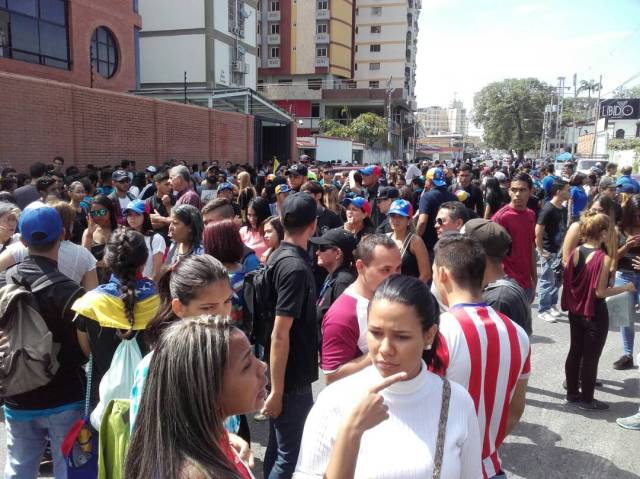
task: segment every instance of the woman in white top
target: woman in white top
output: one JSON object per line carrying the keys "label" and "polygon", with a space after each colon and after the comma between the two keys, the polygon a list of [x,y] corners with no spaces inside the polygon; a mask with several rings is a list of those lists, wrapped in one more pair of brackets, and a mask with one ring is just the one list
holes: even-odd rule
{"label": "woman in white top", "polygon": [[149,213],[147,210],[147,203],[139,199],[137,199],[130,202],[124,211],[127,223],[130,228],[144,235],[148,251],[147,261],[143,270],[142,275],[157,282],[159,280],[166,247],[165,239],[159,234],[155,233],[152,227]]}
{"label": "woman in white top", "polygon": [[20,235],[15,233],[20,213],[20,209],[12,203],[6,202],[0,202],[0,252],[4,251],[9,245],[20,241]]}
{"label": "woman in white top", "polygon": [[[373,365],[330,385],[320,394],[307,419],[294,478],[349,478],[384,479],[405,478],[482,479],[479,429],[473,402],[465,389],[456,383],[448,382],[450,389],[449,406],[443,410],[443,393],[445,384],[441,378],[427,370],[427,365],[437,367],[433,344],[437,336],[437,308],[427,286],[416,278],[405,276],[390,276],[376,291],[369,307],[367,342]],[[441,422],[444,434],[441,460],[435,453]],[[439,476],[433,474],[435,462],[442,464]]]}

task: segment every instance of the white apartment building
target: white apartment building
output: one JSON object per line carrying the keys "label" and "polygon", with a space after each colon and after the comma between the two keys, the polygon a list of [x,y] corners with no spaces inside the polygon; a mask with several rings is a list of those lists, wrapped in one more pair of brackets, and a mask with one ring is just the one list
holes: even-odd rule
{"label": "white apartment building", "polygon": [[422,130],[428,135],[436,135],[442,133],[466,134],[467,130],[467,124],[466,111],[461,101],[455,99],[451,104],[449,108],[445,108],[438,106],[434,106],[418,109],[416,114]]}
{"label": "white apartment building", "polygon": [[257,47],[256,42],[257,0],[139,0],[139,12],[142,18],[143,28],[140,33],[140,89],[175,88],[183,86],[185,79],[189,88],[247,88],[256,89],[257,73]]}
{"label": "white apartment building", "polygon": [[415,80],[418,22],[421,6],[421,0],[392,0],[388,1],[378,0],[355,0],[355,41],[354,64],[354,79],[357,83],[357,88],[405,88],[407,100],[415,100]]}

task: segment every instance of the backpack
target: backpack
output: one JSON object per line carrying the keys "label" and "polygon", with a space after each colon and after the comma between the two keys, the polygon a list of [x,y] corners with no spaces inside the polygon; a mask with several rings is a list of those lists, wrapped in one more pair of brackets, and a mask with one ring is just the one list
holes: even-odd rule
{"label": "backpack", "polygon": [[[0,397],[8,397],[34,390],[47,384],[52,380],[59,368],[58,355],[61,345],[53,341],[53,334],[49,329],[38,309],[38,304],[34,295],[56,284],[70,281],[80,290],[79,285],[63,274],[57,271],[39,278],[30,285],[12,276],[11,272],[16,271],[15,268],[7,272],[7,284],[0,289],[0,329],[8,339],[8,343],[0,348]],[[72,294],[65,306],[65,312],[77,294]]]}
{"label": "backpack", "polygon": [[272,272],[277,263],[285,258],[295,258],[299,257],[292,252],[284,251],[279,254],[277,250],[273,253],[278,255],[271,264],[262,265],[257,269],[246,274],[244,280],[244,297],[245,305],[244,310],[245,324],[249,325],[250,329],[250,339],[253,344],[257,344],[264,347],[267,343],[271,325],[275,317],[275,308],[276,292],[273,283],[272,276]]}

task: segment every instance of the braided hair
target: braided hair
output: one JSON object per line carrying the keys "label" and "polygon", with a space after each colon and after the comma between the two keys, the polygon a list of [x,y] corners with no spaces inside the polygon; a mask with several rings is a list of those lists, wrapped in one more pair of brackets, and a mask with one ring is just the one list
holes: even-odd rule
{"label": "braided hair", "polygon": [[148,251],[143,234],[133,230],[120,228],[113,232],[106,246],[104,258],[106,265],[120,281],[120,288],[121,298],[124,304],[124,311],[130,326],[129,330],[123,334],[119,330],[118,334],[121,338],[125,339],[131,336],[133,332],[136,279],[138,272],[146,263]]}

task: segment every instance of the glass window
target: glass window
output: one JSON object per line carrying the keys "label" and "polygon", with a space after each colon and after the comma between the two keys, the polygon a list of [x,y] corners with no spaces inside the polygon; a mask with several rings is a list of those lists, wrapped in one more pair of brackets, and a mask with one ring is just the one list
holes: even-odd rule
{"label": "glass window", "polygon": [[8,0],[8,9],[12,11],[29,15],[33,17],[37,17],[38,13],[36,0]]}
{"label": "glass window", "polygon": [[272,23],[270,26],[271,34],[278,34],[280,33],[279,28],[279,23]]}
{"label": "glass window", "polygon": [[99,74],[107,79],[112,77],[116,73],[118,66],[118,52],[116,42],[112,33],[105,27],[98,27],[94,32],[91,43],[91,54],[92,64]]}
{"label": "glass window", "polygon": [[319,103],[312,103],[311,106],[311,115],[313,118],[317,118],[320,117],[320,107]]}
{"label": "glass window", "polygon": [[326,57],[327,55],[327,48],[321,47],[323,48],[317,48],[316,55],[318,57]]}
{"label": "glass window", "polygon": [[375,34],[381,33],[381,26],[379,25],[372,25],[370,28],[370,33],[377,33]]}
{"label": "glass window", "polygon": [[369,88],[375,89],[379,88],[379,81],[369,81]]}
{"label": "glass window", "polygon": [[370,52],[380,52],[381,50],[381,45],[379,44],[371,44],[370,47]]}
{"label": "glass window", "polygon": [[380,63],[370,63],[369,66],[369,70],[380,70]]}
{"label": "glass window", "polygon": [[0,8],[6,8],[6,0],[0,0]]}
{"label": "glass window", "polygon": [[61,60],[67,60],[68,56],[66,30],[64,27],[40,21],[40,34],[41,54]]}
{"label": "glass window", "polygon": [[[38,28],[38,20],[19,15],[12,15],[10,27],[11,33],[11,45],[12,49],[36,54],[36,58],[39,51]],[[14,50],[14,57],[16,52]]]}
{"label": "glass window", "polygon": [[57,24],[64,25],[65,23],[65,5],[63,1],[59,0],[40,0],[40,18]]}
{"label": "glass window", "polygon": [[380,7],[372,7],[371,12],[372,15],[375,16],[380,16],[382,8]]}

